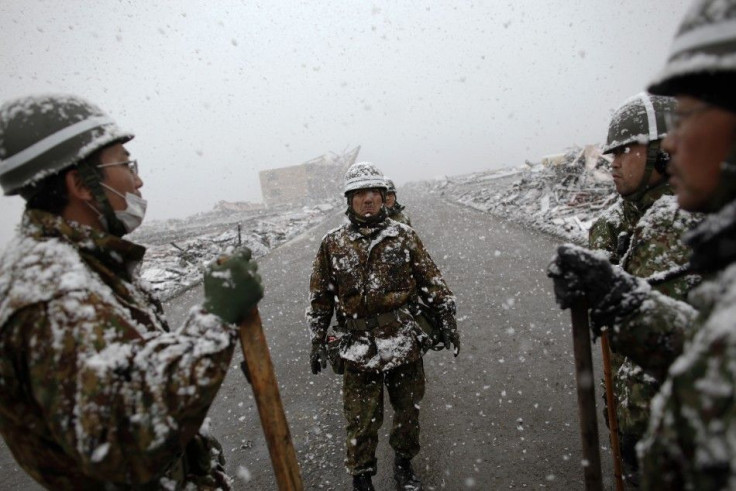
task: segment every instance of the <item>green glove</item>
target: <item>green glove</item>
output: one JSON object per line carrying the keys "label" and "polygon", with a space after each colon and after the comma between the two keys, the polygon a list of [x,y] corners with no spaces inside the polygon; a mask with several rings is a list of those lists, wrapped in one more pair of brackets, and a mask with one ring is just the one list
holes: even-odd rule
{"label": "green glove", "polygon": [[257,272],[257,263],[251,259],[251,251],[247,248],[243,248],[219,264],[214,265],[204,274],[204,286],[205,296],[204,307],[207,311],[220,317],[225,322],[239,324],[257,304],[262,297],[264,291],[261,279]]}

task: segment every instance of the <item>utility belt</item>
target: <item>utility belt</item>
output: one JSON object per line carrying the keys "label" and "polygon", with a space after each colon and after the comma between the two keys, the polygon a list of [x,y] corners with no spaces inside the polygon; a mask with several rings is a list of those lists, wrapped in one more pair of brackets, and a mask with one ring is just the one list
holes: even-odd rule
{"label": "utility belt", "polygon": [[371,330],[388,325],[393,322],[401,320],[401,314],[407,315],[405,309],[397,309],[392,311],[372,316],[361,318],[345,318],[345,324],[348,330],[353,331],[360,331]]}

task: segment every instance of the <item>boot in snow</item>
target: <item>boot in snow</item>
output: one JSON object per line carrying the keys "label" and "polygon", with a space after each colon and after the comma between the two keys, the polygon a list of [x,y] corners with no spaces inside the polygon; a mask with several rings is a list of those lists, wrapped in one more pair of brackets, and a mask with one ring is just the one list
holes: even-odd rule
{"label": "boot in snow", "polygon": [[394,477],[397,484],[397,490],[404,491],[422,491],[422,486],[420,480],[413,470],[410,459],[407,459],[402,457],[396,456],[394,464]]}
{"label": "boot in snow", "polygon": [[353,491],[375,491],[371,478],[370,474],[361,474],[353,476]]}

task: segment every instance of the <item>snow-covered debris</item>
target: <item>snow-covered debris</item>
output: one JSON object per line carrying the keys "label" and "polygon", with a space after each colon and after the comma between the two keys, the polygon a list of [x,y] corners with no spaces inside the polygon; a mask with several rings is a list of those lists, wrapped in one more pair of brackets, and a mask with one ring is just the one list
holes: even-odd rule
{"label": "snow-covered debris", "polygon": [[153,222],[146,224],[129,237],[132,241],[145,245],[147,252],[141,265],[141,276],[164,301],[200,283],[206,266],[220,256],[239,246],[248,246],[256,259],[325,219],[337,207],[337,200],[312,206],[300,208],[277,207],[263,208],[231,205],[224,207],[219,204],[213,211],[199,214],[187,218]]}
{"label": "snow-covered debris", "polygon": [[491,213],[502,218],[525,224],[579,244],[587,244],[589,228],[600,213],[614,202],[617,196],[610,174],[610,163],[597,148],[584,148],[575,147],[565,152],[564,156],[553,161],[548,159],[545,164],[527,162],[523,167],[480,172],[461,176],[447,177],[443,179],[409,184],[413,186],[421,186],[441,195],[448,200]]}

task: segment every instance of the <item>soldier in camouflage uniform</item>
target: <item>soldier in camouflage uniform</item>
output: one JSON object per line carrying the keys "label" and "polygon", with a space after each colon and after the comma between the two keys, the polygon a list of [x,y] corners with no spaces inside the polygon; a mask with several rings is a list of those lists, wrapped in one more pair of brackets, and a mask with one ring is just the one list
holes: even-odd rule
{"label": "soldier in camouflage uniform", "polygon": [[386,187],[383,176],[373,164],[361,162],[353,165],[346,173],[345,194],[347,198],[349,222],[325,234],[316,257],[310,281],[310,305],[306,314],[312,342],[311,366],[314,374],[326,366],[325,351],[326,335],[334,312],[340,330],[347,332],[340,338],[339,355],[345,364],[343,394],[344,412],[347,419],[347,469],[353,476],[353,485],[355,490],[372,490],[371,476],[377,472],[375,452],[383,416],[383,391],[385,386],[395,413],[389,442],[395,452],[394,476],[400,489],[422,489],[410,461],[419,451],[419,403],[424,395],[425,385],[422,355],[433,343],[414,319],[409,309],[419,298],[431,307],[441,326],[440,330],[447,348],[452,345],[456,357],[460,349],[455,317],[455,299],[416,233],[408,226],[388,219],[383,205]]}
{"label": "soldier in camouflage uniform", "polygon": [[411,221],[408,215],[404,212],[405,206],[398,203],[396,195],[396,190],[394,182],[390,179],[386,177],[386,184],[387,188],[385,209],[386,208],[389,218],[412,227]]}
{"label": "soldier in camouflage uniform", "polygon": [[[675,99],[641,93],[629,99],[615,112],[611,120],[604,152],[613,154],[612,171],[615,186],[620,198],[598,218],[590,230],[589,245],[591,249],[600,249],[609,254],[611,263],[620,265],[624,271],[642,278],[675,269],[687,263],[690,251],[680,240],[681,235],[698,223],[701,217],[679,209],[667,180],[665,167],[669,158],[660,148],[661,139],[666,135],[665,119],[674,109]],[[621,354],[613,352],[611,359],[619,432],[619,438],[626,479],[635,486],[638,467],[635,446],[646,430],[649,417],[649,402],[659,389],[659,382]],[[693,276],[679,276],[658,284],[657,290],[681,301],[698,278]]]}
{"label": "soldier in camouflage uniform", "polygon": [[146,203],[140,196],[141,179],[123,144],[133,138],[96,107],[79,97],[55,95],[16,99],[0,106],[0,181],[6,195],[22,194],[27,203],[18,236],[10,243],[0,262],[0,432],[19,465],[43,486],[53,490],[102,489],[228,489],[232,480],[225,474],[221,448],[202,423],[228,368],[238,335],[234,326],[262,296],[262,286],[247,253],[239,254],[205,274],[206,309],[193,309],[183,327],[170,331],[160,305],[134,272],[146,249],[121,237],[142,221]]}
{"label": "soldier in camouflage uniform", "polygon": [[588,297],[595,334],[600,325],[611,325],[611,345],[664,383],[652,402],[648,431],[637,447],[641,468],[642,488],[656,490],[711,490],[736,489],[736,300],[736,98],[736,64],[736,1],[699,0],[688,12],[678,32],[666,68],[650,88],[651,93],[675,96],[678,104],[662,147],[672,155],[670,181],[682,209],[708,213],[702,223],[683,237],[693,251],[690,261],[691,270],[703,275],[703,283],[691,291],[685,304],[650,288],[646,282],[613,268],[601,257],[570,245],[561,247],[548,273],[555,279],[555,292],[563,308],[578,298]]}

